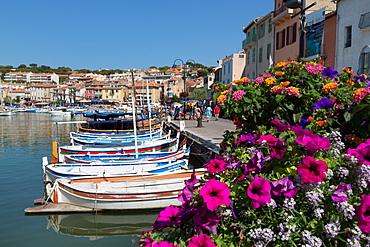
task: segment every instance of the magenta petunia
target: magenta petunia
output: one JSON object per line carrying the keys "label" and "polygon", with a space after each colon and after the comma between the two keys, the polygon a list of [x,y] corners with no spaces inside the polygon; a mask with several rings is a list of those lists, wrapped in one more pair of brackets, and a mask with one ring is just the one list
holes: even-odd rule
{"label": "magenta petunia", "polygon": [[361,143],[356,149],[353,149],[349,148],[347,153],[357,158],[359,162],[366,165],[370,165],[370,139],[367,139],[365,143]]}
{"label": "magenta petunia", "polygon": [[188,247],[217,247],[217,245],[216,244],[212,242],[212,240],[208,235],[204,234],[199,234],[201,235],[191,237],[191,238],[187,246]]}
{"label": "magenta petunia", "polygon": [[178,247],[178,245],[175,246],[173,243],[170,243],[166,241],[162,241],[158,242],[154,241],[154,242],[150,244],[152,245],[143,245],[146,247]]}
{"label": "magenta petunia", "polygon": [[224,159],[220,159],[216,158],[209,161],[209,162],[204,165],[211,174],[214,173],[221,172],[225,170],[226,168],[227,163],[226,162]]}
{"label": "magenta petunia", "polygon": [[272,146],[270,145],[275,145],[276,143],[276,142],[280,139],[273,136],[271,135],[273,134],[269,134],[267,135],[261,135],[259,140],[258,141],[259,144],[261,144],[265,142],[269,145]]}
{"label": "magenta petunia", "polygon": [[162,229],[163,228],[169,226],[176,225],[180,224],[181,220],[182,214],[181,210],[177,207],[173,205],[170,205],[160,212],[156,221]]}
{"label": "magenta petunia", "polygon": [[276,118],[272,120],[271,123],[273,123],[275,125],[276,129],[277,132],[280,133],[285,131],[290,130],[291,126],[290,128],[290,125],[287,125],[282,123]]}
{"label": "magenta petunia", "polygon": [[356,215],[358,219],[358,227],[363,231],[361,232],[370,233],[370,195],[361,195],[361,203],[359,206],[355,207],[356,211]]}
{"label": "magenta petunia", "polygon": [[330,148],[331,144],[329,139],[322,137],[319,136],[319,135],[316,135],[306,138],[306,144],[303,146],[305,147],[307,151],[307,155],[313,155],[317,150],[322,149],[328,150]]}
{"label": "magenta petunia", "polygon": [[303,182],[308,183],[322,182],[326,178],[326,174],[325,173],[328,169],[327,163],[321,160],[317,160],[314,158],[310,156],[305,156],[302,161],[302,162],[297,165],[297,171],[300,176],[301,174],[302,180]]}
{"label": "magenta petunia", "polygon": [[270,157],[273,159],[282,159],[284,156],[285,151],[287,150],[287,146],[285,144],[284,146],[285,140],[283,139],[278,139],[275,144],[271,146],[271,150]]}
{"label": "magenta petunia", "polygon": [[337,202],[342,201],[346,201],[347,199],[347,194],[345,193],[344,192],[348,190],[351,190],[351,185],[349,184],[341,184],[339,185],[338,185],[337,189],[333,192],[331,197],[333,201]]}
{"label": "magenta petunia", "polygon": [[247,195],[251,198],[252,202],[252,208],[258,208],[270,202],[271,198],[271,193],[270,195],[271,187],[270,182],[267,180],[261,177],[255,176],[254,180],[250,183],[247,189]]}
{"label": "magenta petunia", "polygon": [[188,204],[190,203],[192,198],[194,194],[193,192],[196,190],[196,185],[199,181],[200,180],[196,178],[195,171],[194,169],[190,179],[186,180],[185,181],[185,186],[182,191],[182,192],[178,197],[178,199],[183,205]]}
{"label": "magenta petunia", "polygon": [[276,196],[282,196],[293,197],[297,194],[298,190],[298,188],[294,186],[291,175],[289,176],[277,181],[272,182],[272,193]]}
{"label": "magenta petunia", "polygon": [[214,211],[218,206],[223,205],[229,206],[230,204],[230,190],[227,184],[216,180],[217,179],[210,179],[210,180],[206,182],[205,186],[202,187],[200,191],[200,195],[202,196],[207,208],[212,211]]}

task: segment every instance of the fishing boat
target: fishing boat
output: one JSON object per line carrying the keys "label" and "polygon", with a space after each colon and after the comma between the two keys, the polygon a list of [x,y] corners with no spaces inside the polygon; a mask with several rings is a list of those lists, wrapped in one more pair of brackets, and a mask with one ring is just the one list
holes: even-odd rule
{"label": "fishing boat", "polygon": [[124,154],[133,153],[156,152],[174,152],[178,150],[179,143],[180,131],[178,131],[177,136],[173,138],[161,140],[156,141],[156,140],[147,142],[143,145],[124,145],[116,144],[98,145],[90,144],[78,146],[63,146],[59,147],[58,158],[59,162],[63,162],[64,156],[67,155],[73,155],[78,154],[82,155],[93,154]]}
{"label": "fishing boat", "polygon": [[112,138],[107,136],[101,137],[91,137],[80,135],[79,134],[75,132],[71,132],[70,134],[71,144],[74,145],[84,145],[89,144],[100,145],[113,144],[132,145],[135,140],[137,141],[138,145],[144,145],[149,141],[153,142],[151,141],[168,140],[171,135],[170,131],[166,136],[158,135],[162,133],[161,131],[157,131],[155,132],[159,134],[149,134],[141,135],[134,137],[135,136],[120,137],[116,137]]}
{"label": "fishing boat", "polygon": [[45,182],[49,181],[53,182],[57,179],[62,178],[70,178],[94,176],[119,176],[131,174],[141,174],[143,175],[148,174],[161,173],[165,172],[174,171],[183,168],[188,169],[188,158],[182,158],[177,160],[173,160],[147,161],[126,162],[118,163],[101,163],[79,164],[72,164],[62,163],[48,164],[47,157],[43,157],[43,167]]}
{"label": "fishing boat", "polygon": [[184,181],[189,179],[194,174],[198,179],[206,174],[206,169],[198,169],[193,171],[188,170],[184,171],[177,171],[152,175],[121,176],[111,177],[97,177],[70,179],[57,179],[51,189],[46,191],[47,195],[47,199],[54,203],[63,203],[88,208],[95,210],[117,210],[121,211],[134,210],[151,210],[164,208],[170,205],[181,205],[177,198],[181,194],[184,187]]}
{"label": "fishing boat", "polygon": [[0,110],[0,116],[11,116],[12,115],[12,111],[10,111]]}
{"label": "fishing boat", "polygon": [[128,162],[135,163],[142,161],[154,161],[156,162],[170,160],[177,160],[184,157],[188,156],[190,152],[190,147],[176,152],[153,152],[149,153],[127,154],[121,154],[111,155],[107,154],[93,155],[69,155],[64,157],[64,162],[68,164],[85,164],[89,165],[97,163],[128,163]]}

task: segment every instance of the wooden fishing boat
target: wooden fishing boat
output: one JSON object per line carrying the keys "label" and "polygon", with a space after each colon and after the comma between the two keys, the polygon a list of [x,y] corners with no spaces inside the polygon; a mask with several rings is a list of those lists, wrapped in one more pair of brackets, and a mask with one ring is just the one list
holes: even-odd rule
{"label": "wooden fishing boat", "polygon": [[127,154],[121,154],[111,155],[107,154],[93,155],[69,155],[64,157],[65,163],[70,164],[85,164],[90,165],[96,163],[129,163],[127,162],[136,163],[142,161],[151,161],[156,162],[163,161],[172,160],[172,161],[180,159],[184,157],[189,156],[190,148],[185,149],[187,150],[180,150],[177,152],[157,152],[149,153]]}
{"label": "wooden fishing boat", "polygon": [[101,145],[93,145],[93,144],[77,146],[63,146],[59,147],[59,161],[63,163],[64,155],[74,155],[78,154],[82,155],[93,154],[124,154],[133,153],[156,152],[174,152],[178,150],[179,143],[180,131],[178,131],[176,138],[172,138],[167,140],[149,141],[142,145],[128,145],[130,146],[117,144]]}
{"label": "wooden fishing boat", "polygon": [[[129,210],[150,210],[164,208],[170,205],[181,205],[177,198],[182,192],[184,185],[184,181],[189,179],[193,172],[188,170],[152,175],[148,175],[105,177],[69,179],[57,179],[51,189],[46,191],[48,198],[54,203],[64,203],[99,210],[118,210],[122,211]],[[197,178],[203,177],[206,172],[206,169],[197,169],[193,171]]]}
{"label": "wooden fishing boat", "polygon": [[[137,145],[144,145],[147,143],[145,142],[153,141],[162,140],[166,139],[167,141],[169,139],[171,134],[170,132],[166,135],[162,136],[162,135],[153,135],[138,136],[116,137],[112,138],[108,137],[88,137],[77,134],[79,133],[71,132],[70,134],[71,144],[74,145],[84,145],[88,144],[101,145],[112,144],[133,145],[134,142],[137,141]],[[157,132],[158,134],[161,132]]]}
{"label": "wooden fishing boat", "polygon": [[95,134],[86,132],[82,133],[78,132],[72,132],[74,137],[94,138],[108,138],[112,139],[119,138],[117,139],[123,138],[127,138],[142,137],[159,136],[157,135],[161,136],[163,132],[163,129],[161,125],[161,128],[158,128],[152,131],[138,131],[137,130],[136,135],[132,132],[129,132],[121,134],[112,133],[110,134]]}
{"label": "wooden fishing boat", "polygon": [[167,172],[177,170],[183,168],[188,169],[188,159],[184,158],[172,161],[173,160],[155,161],[141,161],[137,162],[115,163],[93,163],[88,165],[84,164],[71,164],[63,163],[47,164],[47,157],[43,157],[43,165],[44,177],[45,181],[54,181],[59,178],[74,178],[78,177],[99,176],[120,176],[130,174],[150,174]]}

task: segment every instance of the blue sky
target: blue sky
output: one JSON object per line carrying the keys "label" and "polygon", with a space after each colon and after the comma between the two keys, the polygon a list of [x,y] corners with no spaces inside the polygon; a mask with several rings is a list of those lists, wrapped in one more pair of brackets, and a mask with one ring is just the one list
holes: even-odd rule
{"label": "blue sky", "polygon": [[130,1],[118,0],[107,0],[103,1],[91,0],[0,0],[1,7],[0,26],[1,37],[0,56],[0,65],[10,65],[17,67],[21,64],[35,63],[39,66],[46,65],[54,68],[66,66],[76,70],[84,68],[94,70],[103,68],[112,69],[143,69],[152,66],[171,66],[178,57],[184,61],[190,59],[207,66],[217,66],[217,60],[241,50],[241,44],[246,35],[241,30],[251,22],[254,18],[263,16],[273,10],[274,0],[196,0],[180,1],[156,0],[134,0]]}

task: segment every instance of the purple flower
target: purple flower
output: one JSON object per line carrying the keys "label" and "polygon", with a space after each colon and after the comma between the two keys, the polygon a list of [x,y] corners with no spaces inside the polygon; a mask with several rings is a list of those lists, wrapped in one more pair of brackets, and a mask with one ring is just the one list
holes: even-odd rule
{"label": "purple flower", "polygon": [[263,158],[262,153],[260,150],[256,150],[254,155],[247,163],[244,167],[244,168],[246,172],[253,171],[258,172],[258,173],[262,171],[262,168],[265,162],[271,159],[269,158],[271,157],[264,157]]}
{"label": "purple flower", "polygon": [[250,134],[252,133],[246,133],[248,134],[243,134],[240,136],[238,138],[236,142],[233,143],[235,144],[241,143],[244,144],[255,143],[255,135]]}
{"label": "purple flower", "polygon": [[159,213],[156,223],[158,223],[160,228],[163,228],[169,226],[176,225],[180,224],[182,215],[182,213],[179,208],[173,205],[170,205]]}
{"label": "purple flower", "polygon": [[217,227],[220,220],[220,215],[218,214],[212,214],[207,212],[209,212],[206,207],[202,206],[201,206],[194,208],[192,211],[194,223],[194,228],[196,233],[203,233],[205,229],[206,230],[210,231],[213,235],[217,236]]}
{"label": "purple flower", "polygon": [[207,208],[211,211],[214,211],[218,206],[223,205],[229,206],[230,205],[230,201],[229,197],[230,195],[230,191],[227,184],[213,179],[208,180],[205,185],[200,191],[200,195],[202,196]]}
{"label": "purple flower", "polygon": [[370,139],[367,139],[365,143],[362,143],[355,149],[348,148],[348,154],[352,155],[357,158],[360,162],[366,165],[370,165]]}
{"label": "purple flower", "polygon": [[351,190],[351,185],[349,184],[339,184],[337,188],[332,194],[332,200],[336,202],[346,201],[347,200],[347,196],[345,192],[344,194],[344,191]]}
{"label": "purple flower", "polygon": [[304,128],[310,124],[310,122],[306,120],[310,117],[306,116],[303,116],[300,121],[299,126],[302,128]]}
{"label": "purple flower", "polygon": [[321,74],[325,77],[327,77],[333,79],[338,75],[338,72],[334,69],[332,67],[328,67],[324,69],[323,70]]}
{"label": "purple flower", "polygon": [[191,237],[191,238],[187,246],[188,247],[217,247],[215,243],[212,242],[210,237],[208,235],[204,234],[199,234],[201,235]]}
{"label": "purple flower", "polygon": [[368,81],[365,77],[364,75],[360,75],[358,76],[354,76],[355,81],[353,82],[358,83],[362,83],[360,82],[365,81],[367,84]]}
{"label": "purple flower", "polygon": [[293,197],[297,194],[298,190],[298,188],[294,186],[293,181],[292,183],[292,178],[293,177],[289,176],[282,179],[271,183],[272,185],[272,193],[276,196],[282,196]]}
{"label": "purple flower", "polygon": [[327,97],[324,97],[320,99],[321,100],[314,103],[316,107],[313,108],[313,112],[314,112],[318,109],[329,109],[333,106],[334,102],[330,100],[329,101]]}
{"label": "purple flower", "polygon": [[182,192],[178,197],[178,199],[183,205],[186,204],[190,203],[191,199],[192,198],[194,194],[193,193],[195,190],[195,186],[199,181],[199,179],[197,179],[195,174],[195,170],[193,170],[193,175],[192,173],[191,178],[185,181],[185,186]]}
{"label": "purple flower", "polygon": [[302,181],[306,183],[307,183],[323,182],[326,177],[325,171],[326,172],[328,168],[327,164],[323,161],[321,160],[317,160],[314,158],[310,156],[305,156],[302,161],[302,163],[297,164],[297,170],[298,174],[302,176]]}
{"label": "purple flower", "polygon": [[370,195],[361,195],[361,203],[359,206],[355,207],[358,220],[358,227],[363,231],[361,232],[370,233]]}
{"label": "purple flower", "polygon": [[261,177],[255,176],[254,180],[250,183],[247,189],[247,195],[251,198],[252,202],[252,208],[258,208],[270,202],[271,198],[270,189],[271,191],[271,186],[269,181]]}
{"label": "purple flower", "polygon": [[287,125],[282,123],[276,118],[272,120],[271,123],[273,123],[276,127],[276,131],[279,133],[289,130],[290,130],[290,125]]}

